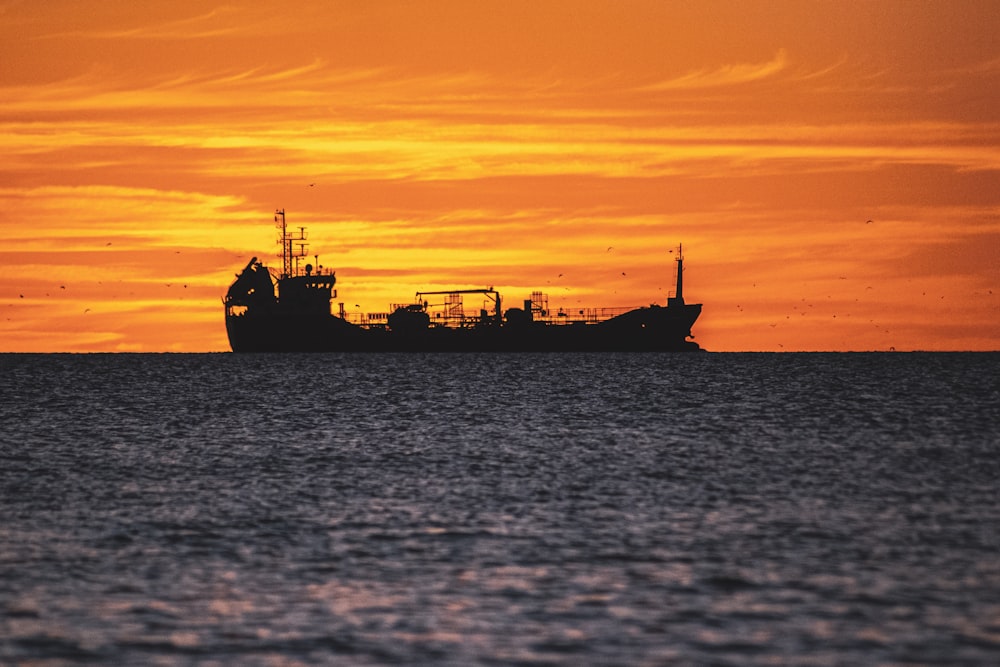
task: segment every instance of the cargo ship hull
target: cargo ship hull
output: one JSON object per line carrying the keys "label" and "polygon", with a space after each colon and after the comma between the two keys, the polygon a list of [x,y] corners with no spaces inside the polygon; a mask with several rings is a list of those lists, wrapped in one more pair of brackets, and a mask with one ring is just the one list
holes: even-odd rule
{"label": "cargo ship hull", "polygon": [[701,349],[695,342],[687,340],[691,327],[701,312],[701,305],[686,305],[680,309],[654,306],[637,309],[601,323],[584,323],[550,324],[538,322],[515,326],[493,324],[460,328],[441,326],[418,331],[400,332],[385,328],[363,328],[334,315],[319,318],[286,316],[280,314],[227,316],[225,325],[233,352],[592,352],[615,351],[693,351]]}

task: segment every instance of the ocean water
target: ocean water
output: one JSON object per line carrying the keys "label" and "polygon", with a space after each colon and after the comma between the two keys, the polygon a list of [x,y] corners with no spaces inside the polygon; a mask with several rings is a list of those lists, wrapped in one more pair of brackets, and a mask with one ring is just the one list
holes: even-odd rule
{"label": "ocean water", "polygon": [[0,355],[0,665],[689,665],[1000,664],[1000,354],[887,353],[883,354],[273,355]]}

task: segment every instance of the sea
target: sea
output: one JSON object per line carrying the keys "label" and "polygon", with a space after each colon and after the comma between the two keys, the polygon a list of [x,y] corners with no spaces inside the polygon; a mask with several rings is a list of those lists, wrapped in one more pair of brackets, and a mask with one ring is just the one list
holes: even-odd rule
{"label": "sea", "polygon": [[99,665],[1000,665],[1000,353],[382,354],[217,354],[3,354],[0,364],[0,664],[20,666]]}

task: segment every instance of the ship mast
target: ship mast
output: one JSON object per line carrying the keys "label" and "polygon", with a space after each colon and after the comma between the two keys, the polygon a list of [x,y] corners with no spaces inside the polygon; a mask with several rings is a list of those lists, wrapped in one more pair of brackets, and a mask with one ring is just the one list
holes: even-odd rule
{"label": "ship mast", "polygon": [[[305,241],[307,237],[304,227],[300,227],[298,232],[288,232],[287,227],[284,208],[275,212],[276,227],[282,231],[278,241],[282,246],[282,279],[298,274],[298,259],[307,256],[306,251],[307,245]],[[298,251],[293,246],[294,242],[298,242]],[[293,271],[293,260],[295,264]]]}
{"label": "ship mast", "polygon": [[673,305],[684,306],[683,289],[683,265],[682,244],[679,244],[677,252],[676,261],[677,266],[676,273],[676,288],[673,296],[668,297],[668,307]]}
{"label": "ship mast", "polygon": [[680,304],[683,304],[683,265],[682,244],[679,244],[678,248],[678,252],[676,260],[677,265],[676,288],[676,298]]}

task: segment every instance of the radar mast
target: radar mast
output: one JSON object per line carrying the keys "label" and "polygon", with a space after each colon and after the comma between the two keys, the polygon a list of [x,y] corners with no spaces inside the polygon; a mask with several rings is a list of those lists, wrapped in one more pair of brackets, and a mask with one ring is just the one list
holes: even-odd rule
{"label": "radar mast", "polygon": [[307,235],[304,227],[299,227],[297,232],[288,232],[284,209],[276,210],[274,219],[277,227],[280,231],[280,237],[278,241],[282,246],[282,271],[281,278],[287,278],[299,274],[298,259],[307,256],[308,243],[306,243]]}

